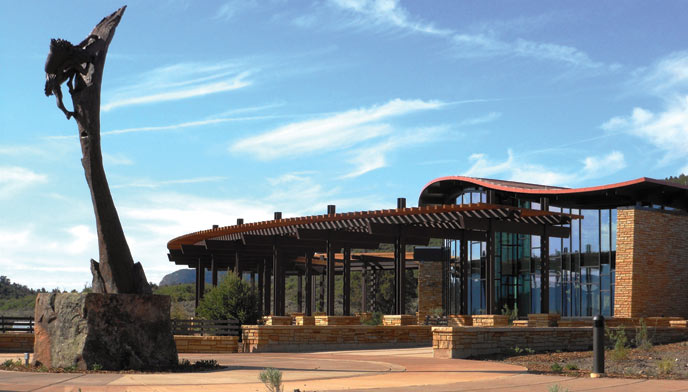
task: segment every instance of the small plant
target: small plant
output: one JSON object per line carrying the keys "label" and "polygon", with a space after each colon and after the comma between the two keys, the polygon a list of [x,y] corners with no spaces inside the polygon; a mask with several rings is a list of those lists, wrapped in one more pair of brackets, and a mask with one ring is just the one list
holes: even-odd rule
{"label": "small plant", "polygon": [[513,321],[518,319],[518,307],[515,303],[513,311],[507,304],[505,304],[502,309],[502,315],[506,315],[508,317],[509,323],[512,323]]}
{"label": "small plant", "polygon": [[609,339],[613,346],[611,355],[613,360],[619,361],[628,359],[629,350],[628,339],[625,332],[625,328],[620,328],[616,330],[611,329],[607,327],[606,332]]}
{"label": "small plant", "polygon": [[91,370],[96,371],[98,371],[103,370],[103,366],[101,364],[95,363],[91,366]]}
{"label": "small plant", "polygon": [[430,310],[429,315],[432,317],[439,317],[443,316],[444,312],[444,309],[441,307],[435,307]]}
{"label": "small plant", "polygon": [[673,370],[674,366],[674,362],[670,359],[664,359],[657,362],[657,368],[660,374],[665,374],[663,375],[670,374]]}
{"label": "small plant", "polygon": [[577,365],[571,363],[567,363],[565,366],[566,371],[567,370],[574,371],[579,369]]}
{"label": "small plant", "polygon": [[653,345],[648,333],[648,329],[644,319],[641,318],[639,322],[641,324],[636,328],[636,332],[634,342],[636,346],[641,349],[646,351],[651,349]]}
{"label": "small plant", "polygon": [[69,373],[78,371],[77,370],[77,366],[75,365],[70,365],[72,366],[64,367],[63,369],[64,371]]}
{"label": "small plant", "polygon": [[554,384],[554,385],[549,386],[548,390],[550,391],[548,392],[569,392],[569,389],[567,388],[562,387],[558,384]]}
{"label": "small plant", "polygon": [[9,369],[22,366],[22,361],[19,359],[15,360],[9,359],[5,361],[4,361],[2,365],[3,368],[7,368]]}
{"label": "small plant", "polygon": [[562,366],[558,363],[554,362],[556,363],[551,364],[550,368],[552,372],[559,373],[561,373],[563,370]]}
{"label": "small plant", "polygon": [[527,347],[525,348],[520,348],[517,346],[513,348],[514,353],[518,355],[527,354],[534,354],[535,352],[536,351],[532,349]]}
{"label": "small plant", "polygon": [[212,369],[220,367],[220,366],[216,360],[212,359],[210,360],[200,360],[195,362],[193,366],[196,368],[205,369]]}
{"label": "small plant", "polygon": [[282,383],[282,373],[280,370],[273,368],[267,368],[259,374],[259,378],[261,382],[263,382],[269,392],[283,392]]}
{"label": "small plant", "polygon": [[371,314],[371,318],[363,322],[364,325],[382,325],[382,316],[383,316],[381,312],[374,312]]}

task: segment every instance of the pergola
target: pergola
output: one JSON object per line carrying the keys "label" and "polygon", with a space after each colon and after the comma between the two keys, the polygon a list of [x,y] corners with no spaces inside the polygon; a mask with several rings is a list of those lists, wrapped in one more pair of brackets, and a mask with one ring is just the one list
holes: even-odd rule
{"label": "pergola", "polygon": [[[218,270],[230,269],[239,274],[250,272],[258,275],[258,286],[264,314],[285,315],[285,280],[288,275],[298,275],[299,299],[302,295],[302,277],[305,277],[305,315],[311,315],[314,299],[313,275],[324,274],[327,284],[326,315],[335,315],[335,274],[343,274],[343,315],[350,315],[351,270],[361,270],[364,274],[363,285],[367,288],[366,271],[394,270],[395,281],[395,314],[403,314],[405,309],[404,273],[408,267],[417,268],[417,263],[407,263],[413,256],[405,251],[407,245],[427,246],[431,238],[460,240],[461,292],[465,293],[470,270],[466,252],[469,240],[486,242],[486,255],[489,261],[494,259],[494,232],[507,232],[542,236],[542,312],[548,312],[548,290],[549,262],[548,237],[569,237],[571,228],[563,226],[579,216],[492,204],[440,205],[406,208],[404,199],[399,198],[396,209],[337,213],[334,205],[328,206],[328,214],[284,219],[280,212],[276,212],[273,220],[247,224],[240,218],[235,225],[190,233],[173,239],[167,244],[169,261],[196,269],[196,303],[203,296],[206,268],[211,270],[213,286],[217,284]],[[487,263],[488,282],[487,293],[488,313],[492,314],[498,311],[494,303],[494,264]],[[446,255],[443,261],[443,299],[448,295],[449,265],[448,252],[437,252]],[[394,253],[362,253],[355,250],[377,250],[381,244],[393,244]],[[467,309],[467,298],[462,298],[462,309]]]}

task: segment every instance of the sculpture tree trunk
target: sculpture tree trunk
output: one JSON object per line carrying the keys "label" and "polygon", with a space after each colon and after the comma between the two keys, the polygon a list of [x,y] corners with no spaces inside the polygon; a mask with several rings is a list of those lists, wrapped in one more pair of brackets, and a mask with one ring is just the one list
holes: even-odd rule
{"label": "sculpture tree trunk", "polygon": [[117,27],[125,10],[126,5],[102,20],[93,30],[90,35],[99,38],[85,49],[94,56],[86,75],[75,74],[75,89],[71,95],[78,127],[82,154],[82,163],[90,190],[96,220],[100,263],[91,260],[91,268],[93,275],[93,292],[144,294],[151,293],[141,265],[134,262],[121,225],[110,191],[103,166],[100,142],[100,105],[102,77],[108,48]]}

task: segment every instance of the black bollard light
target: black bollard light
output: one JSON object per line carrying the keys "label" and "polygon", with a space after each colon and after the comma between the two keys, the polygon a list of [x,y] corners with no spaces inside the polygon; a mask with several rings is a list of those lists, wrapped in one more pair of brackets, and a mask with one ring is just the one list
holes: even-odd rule
{"label": "black bollard light", "polygon": [[596,378],[602,377],[605,373],[604,366],[604,317],[599,314],[593,317],[593,367],[591,377]]}

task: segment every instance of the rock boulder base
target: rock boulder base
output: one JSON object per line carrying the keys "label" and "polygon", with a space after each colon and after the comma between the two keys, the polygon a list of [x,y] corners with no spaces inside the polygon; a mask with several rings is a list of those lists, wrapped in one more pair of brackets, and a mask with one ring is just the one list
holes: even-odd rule
{"label": "rock boulder base", "polygon": [[170,368],[178,363],[178,355],[171,330],[170,311],[170,300],[169,296],[153,295],[85,293],[47,293],[38,295],[35,310],[35,333],[34,354],[35,362],[48,367],[75,367],[82,370],[91,369],[97,364],[104,369],[113,370],[129,369],[150,370]]}

